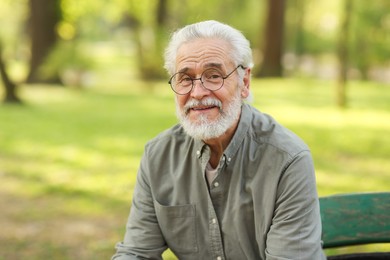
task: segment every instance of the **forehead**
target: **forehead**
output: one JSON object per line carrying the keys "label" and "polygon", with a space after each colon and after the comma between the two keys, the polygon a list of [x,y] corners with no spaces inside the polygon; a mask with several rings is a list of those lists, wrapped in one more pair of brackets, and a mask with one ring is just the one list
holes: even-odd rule
{"label": "forehead", "polygon": [[177,52],[176,61],[176,71],[199,71],[211,67],[217,67],[223,70],[226,70],[226,67],[233,63],[232,59],[230,54],[232,49],[230,44],[224,40],[220,39],[211,38],[209,39],[198,39],[182,44],[179,48]]}

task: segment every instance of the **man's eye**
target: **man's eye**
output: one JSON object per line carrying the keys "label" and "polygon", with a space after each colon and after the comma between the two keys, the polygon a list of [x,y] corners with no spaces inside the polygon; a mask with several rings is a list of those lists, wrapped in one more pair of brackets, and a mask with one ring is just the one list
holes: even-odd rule
{"label": "man's eye", "polygon": [[203,73],[203,77],[207,80],[213,80],[222,78],[222,76],[220,72],[216,70],[212,69],[208,70],[207,70]]}
{"label": "man's eye", "polygon": [[185,77],[180,80],[186,82],[187,80],[187,82],[191,81],[191,78],[187,77]]}
{"label": "man's eye", "polygon": [[216,72],[211,72],[209,73],[205,73],[203,79],[204,77],[204,80],[213,82],[220,81],[222,79],[222,75],[220,73]]}
{"label": "man's eye", "polygon": [[192,83],[192,79],[189,77],[181,77],[183,78],[179,79],[179,82],[182,84],[191,84]]}
{"label": "man's eye", "polygon": [[213,74],[209,75],[209,78],[212,79],[216,79],[221,78],[221,75],[219,74]]}

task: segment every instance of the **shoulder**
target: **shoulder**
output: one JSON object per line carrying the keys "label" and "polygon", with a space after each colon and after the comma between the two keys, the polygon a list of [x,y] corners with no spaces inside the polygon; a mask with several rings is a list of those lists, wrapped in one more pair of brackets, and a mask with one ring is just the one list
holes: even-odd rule
{"label": "shoulder", "polygon": [[152,139],[146,143],[145,150],[149,153],[162,153],[169,152],[169,150],[174,149],[179,150],[183,145],[193,142],[193,139],[188,136],[183,129],[180,124],[177,124],[172,127],[162,132]]}
{"label": "shoulder", "polygon": [[252,139],[256,142],[262,145],[270,146],[276,149],[286,153],[293,157],[300,153],[304,151],[309,151],[309,148],[303,140],[293,132],[278,122],[271,116],[265,113],[263,113],[251,106],[248,106],[249,110],[246,114],[250,114],[250,121],[249,134]]}

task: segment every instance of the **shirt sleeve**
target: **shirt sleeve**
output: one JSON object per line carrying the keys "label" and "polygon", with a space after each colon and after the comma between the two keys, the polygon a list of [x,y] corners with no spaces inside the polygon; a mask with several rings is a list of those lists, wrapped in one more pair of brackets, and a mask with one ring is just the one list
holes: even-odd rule
{"label": "shirt sleeve", "polygon": [[148,179],[148,160],[146,151],[141,161],[140,168],[138,172],[136,184],[134,191],[132,204],[126,227],[126,231],[124,240],[116,245],[117,252],[112,258],[112,260],[154,259],[162,259],[162,252],[166,250],[167,247],[162,235],[157,219],[154,206],[153,199]]}
{"label": "shirt sleeve", "polygon": [[310,260],[317,259],[325,259],[321,245],[321,221],[319,207],[319,202],[317,193],[313,162],[309,151],[303,151],[291,159],[287,164],[280,178],[277,190],[277,195],[272,223],[266,239],[266,259],[270,260],[293,259],[306,259]]}

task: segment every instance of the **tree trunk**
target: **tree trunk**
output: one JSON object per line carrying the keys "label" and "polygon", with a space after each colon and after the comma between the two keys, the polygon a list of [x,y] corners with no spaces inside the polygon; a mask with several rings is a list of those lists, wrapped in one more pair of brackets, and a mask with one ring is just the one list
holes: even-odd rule
{"label": "tree trunk", "polygon": [[157,20],[157,24],[160,26],[164,26],[166,24],[167,20],[167,0],[159,0],[156,12]]}
{"label": "tree trunk", "polygon": [[281,77],[283,72],[282,65],[283,44],[284,22],[285,4],[285,0],[268,0],[268,10],[264,37],[265,41],[263,51],[263,60],[262,64],[261,69],[257,76],[264,77]]}
{"label": "tree trunk", "polygon": [[341,26],[339,34],[338,53],[339,67],[339,72],[337,88],[337,105],[343,108],[347,106],[347,96],[346,91],[348,67],[348,58],[349,60],[348,52],[349,34],[351,18],[352,6],[352,0],[344,0],[344,4],[343,15]]}
{"label": "tree trunk", "polygon": [[4,60],[3,59],[2,50],[2,46],[0,43],[0,74],[3,84],[5,92],[5,95],[3,101],[5,103],[21,103],[20,99],[17,95],[17,87],[15,83],[11,81],[8,74],[6,70],[6,65]]}
{"label": "tree trunk", "polygon": [[155,22],[152,29],[153,33],[153,41],[151,42],[145,43],[141,34],[144,33],[146,28],[140,28],[135,32],[138,34],[136,38],[138,48],[139,62],[140,75],[143,80],[151,80],[162,79],[166,76],[165,72],[163,68],[163,64],[162,53],[165,46],[164,40],[167,33],[168,8],[167,4],[168,4],[167,0],[159,0],[156,7],[155,12]]}
{"label": "tree trunk", "polygon": [[[27,83],[36,83],[44,81],[40,78],[38,71],[39,68],[42,64],[56,42],[57,39],[56,26],[61,17],[60,0],[29,0],[30,15],[29,22],[29,26],[31,42],[31,49],[30,70],[27,79]],[[53,74],[53,80],[57,80]],[[51,79],[46,79],[44,80],[47,81]]]}
{"label": "tree trunk", "polygon": [[302,56],[305,50],[304,28],[305,18],[305,2],[301,0],[296,0],[295,3],[295,10],[297,18],[296,23],[296,35],[295,48],[296,54],[298,57]]}

